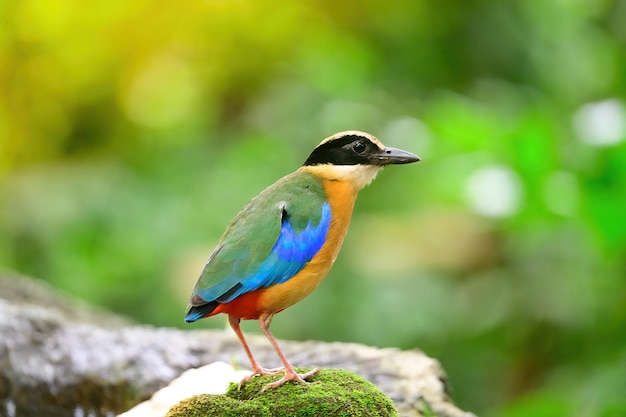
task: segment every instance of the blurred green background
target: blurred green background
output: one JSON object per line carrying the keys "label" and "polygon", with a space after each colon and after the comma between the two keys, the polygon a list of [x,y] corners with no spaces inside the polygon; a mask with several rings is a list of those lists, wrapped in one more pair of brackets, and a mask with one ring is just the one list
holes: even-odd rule
{"label": "blurred green background", "polygon": [[[351,228],[335,268],[315,293],[273,321],[278,338],[360,342],[371,345],[421,349],[443,362],[458,406],[484,416],[625,416],[626,408],[626,0],[402,1],[191,1],[185,2],[12,0],[0,2],[0,264],[3,269],[39,277],[76,296],[149,324],[180,327],[189,293],[215,242],[238,209],[257,192],[300,165],[318,141],[339,130],[360,129],[374,134],[387,144],[414,152],[424,159],[420,164],[390,168],[360,194]],[[223,319],[214,318],[186,328],[224,327]]]}

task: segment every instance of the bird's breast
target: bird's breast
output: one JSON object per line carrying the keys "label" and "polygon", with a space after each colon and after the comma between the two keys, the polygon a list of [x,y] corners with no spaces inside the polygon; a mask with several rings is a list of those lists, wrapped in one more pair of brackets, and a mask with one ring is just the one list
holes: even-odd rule
{"label": "bird's breast", "polygon": [[289,280],[283,283],[266,288],[259,294],[259,308],[265,312],[277,312],[290,306],[301,300],[316,288],[329,271],[336,258],[344,240],[350,221],[356,197],[358,191],[349,182],[324,180],[324,188],[331,211],[331,221],[325,242],[321,248],[306,266]]}

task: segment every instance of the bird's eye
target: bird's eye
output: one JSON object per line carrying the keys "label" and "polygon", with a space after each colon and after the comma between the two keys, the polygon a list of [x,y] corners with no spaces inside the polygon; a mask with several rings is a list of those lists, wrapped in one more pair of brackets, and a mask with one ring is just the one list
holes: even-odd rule
{"label": "bird's eye", "polygon": [[352,148],[357,154],[361,154],[365,152],[367,148],[367,145],[362,141],[361,140],[354,142]]}

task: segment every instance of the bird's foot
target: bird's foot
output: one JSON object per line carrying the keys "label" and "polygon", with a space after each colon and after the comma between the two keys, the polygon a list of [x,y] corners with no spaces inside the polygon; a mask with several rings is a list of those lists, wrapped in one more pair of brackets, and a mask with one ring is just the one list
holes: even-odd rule
{"label": "bird's foot", "polygon": [[256,368],[254,368],[252,373],[249,375],[245,377],[239,382],[238,389],[240,390],[242,385],[244,384],[253,378],[259,375],[274,375],[280,373],[284,371],[284,368],[277,368],[267,369],[260,367]]}
{"label": "bird's foot", "polygon": [[[305,380],[319,372],[319,368],[315,368],[307,373],[302,374],[298,374],[292,369],[285,369],[285,375],[280,379],[276,381],[266,385],[262,388],[262,392],[269,388],[276,388],[282,385],[288,381],[295,381],[301,384],[310,384],[312,383]],[[313,384],[319,382],[312,382]]]}

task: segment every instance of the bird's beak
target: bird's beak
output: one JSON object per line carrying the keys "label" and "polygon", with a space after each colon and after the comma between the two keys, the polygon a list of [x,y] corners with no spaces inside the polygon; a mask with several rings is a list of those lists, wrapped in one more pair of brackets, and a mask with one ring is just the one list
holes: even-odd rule
{"label": "bird's beak", "polygon": [[409,152],[399,149],[388,147],[386,147],[378,153],[371,156],[371,163],[378,165],[401,164],[406,164],[420,161],[419,157]]}

